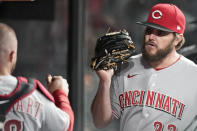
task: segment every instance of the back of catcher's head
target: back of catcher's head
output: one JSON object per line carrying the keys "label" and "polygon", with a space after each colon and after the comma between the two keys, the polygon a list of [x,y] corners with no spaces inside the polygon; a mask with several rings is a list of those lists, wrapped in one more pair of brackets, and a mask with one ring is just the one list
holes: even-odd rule
{"label": "back of catcher's head", "polygon": [[0,50],[9,50],[13,49],[11,50],[16,50],[17,48],[17,40],[15,31],[9,26],[7,24],[1,23],[0,24]]}
{"label": "back of catcher's head", "polygon": [[16,62],[17,54],[17,40],[15,31],[9,26],[7,24],[1,23],[0,24],[0,68],[3,68],[7,66],[8,69],[9,67],[11,71],[12,69],[13,68],[14,68]]}

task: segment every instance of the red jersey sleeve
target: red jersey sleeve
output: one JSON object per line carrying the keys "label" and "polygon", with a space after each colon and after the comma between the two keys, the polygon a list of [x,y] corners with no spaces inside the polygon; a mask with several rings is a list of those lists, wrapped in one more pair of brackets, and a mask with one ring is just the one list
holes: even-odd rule
{"label": "red jersey sleeve", "polygon": [[52,95],[53,95],[55,101],[55,105],[68,114],[70,118],[70,124],[68,130],[69,131],[73,131],[74,121],[74,113],[71,107],[68,97],[64,91],[62,90],[64,89],[59,89],[55,91],[54,91]]}

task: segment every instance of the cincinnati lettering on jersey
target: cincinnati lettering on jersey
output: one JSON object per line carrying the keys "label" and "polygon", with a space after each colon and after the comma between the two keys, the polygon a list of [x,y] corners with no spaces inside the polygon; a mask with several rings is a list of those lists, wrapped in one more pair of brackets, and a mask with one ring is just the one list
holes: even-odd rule
{"label": "cincinnati lettering on jersey", "polygon": [[160,110],[170,114],[178,119],[181,119],[184,109],[185,105],[178,100],[166,95],[156,92],[148,90],[147,92],[142,90],[141,91],[137,90],[133,90],[135,91],[128,91],[123,94],[120,94],[119,97],[119,103],[122,110],[124,110],[124,108],[126,108],[134,106],[141,106],[145,105],[145,106]]}

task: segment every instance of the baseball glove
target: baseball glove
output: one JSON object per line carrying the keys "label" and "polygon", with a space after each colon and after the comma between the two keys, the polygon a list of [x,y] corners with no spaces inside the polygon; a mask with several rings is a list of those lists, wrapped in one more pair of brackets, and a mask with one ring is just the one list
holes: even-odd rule
{"label": "baseball glove", "polygon": [[94,70],[105,70],[112,69],[112,67],[115,71],[117,68],[117,64],[119,63],[126,62],[127,59],[134,54],[135,50],[135,47],[133,42],[129,34],[126,30],[122,30],[118,32],[113,32],[107,33],[103,36],[97,39],[97,41],[95,49],[95,57],[92,58],[91,64],[91,68]]}

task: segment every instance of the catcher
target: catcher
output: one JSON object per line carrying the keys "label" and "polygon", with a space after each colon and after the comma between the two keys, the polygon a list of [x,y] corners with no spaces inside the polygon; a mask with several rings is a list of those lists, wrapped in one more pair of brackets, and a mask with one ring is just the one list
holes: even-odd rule
{"label": "catcher", "polygon": [[135,48],[134,44],[129,34],[126,30],[122,30],[118,32],[113,32],[107,33],[103,36],[97,39],[97,41],[95,49],[95,56],[96,57],[92,58],[91,67],[93,70],[108,70],[114,68],[112,69],[117,70],[117,66],[119,63],[126,62],[127,59],[133,54],[134,54]]}
{"label": "catcher", "polygon": [[74,114],[68,98],[69,90],[67,80],[60,76],[53,76],[49,75],[47,78],[47,84],[48,90],[43,86],[39,80],[35,79],[28,79],[24,77],[16,77],[12,75],[15,65],[17,61],[17,46],[18,44],[16,34],[13,28],[4,23],[0,23],[0,131],[9,131],[13,130],[18,131],[73,131],[74,119]]}

